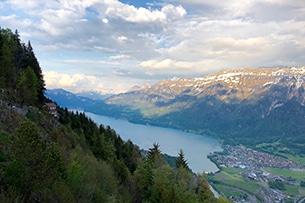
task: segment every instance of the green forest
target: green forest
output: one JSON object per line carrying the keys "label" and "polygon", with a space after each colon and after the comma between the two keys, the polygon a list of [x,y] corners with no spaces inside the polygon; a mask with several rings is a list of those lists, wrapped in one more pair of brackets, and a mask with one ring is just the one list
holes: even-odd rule
{"label": "green forest", "polygon": [[205,174],[193,174],[189,169],[182,150],[176,153],[178,157],[175,162],[175,166],[171,166],[167,163],[159,149],[158,143],[152,143],[152,146],[145,155],[141,153],[140,149],[129,140],[125,141],[109,126],[97,125],[83,113],[73,112],[58,107],[58,117],[52,116],[44,104],[50,101],[44,96],[45,86],[42,70],[36,57],[30,42],[26,43],[21,42],[18,31],[13,32],[9,29],[0,28],[0,202],[120,202],[229,202],[223,198],[215,198],[209,187]]}

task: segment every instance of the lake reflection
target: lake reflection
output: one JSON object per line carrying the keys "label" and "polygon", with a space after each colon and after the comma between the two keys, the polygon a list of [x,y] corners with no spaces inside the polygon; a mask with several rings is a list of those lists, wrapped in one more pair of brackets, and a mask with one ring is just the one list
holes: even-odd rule
{"label": "lake reflection", "polygon": [[125,120],[116,119],[108,117],[85,112],[87,116],[94,120],[98,125],[102,124],[106,127],[108,125],[112,128],[125,140],[131,139],[130,140],[141,148],[146,150],[152,147],[154,143],[159,143],[161,152],[173,156],[177,156],[180,149],[182,149],[189,164],[189,167],[195,172],[216,172],[218,169],[215,164],[210,161],[207,157],[208,154],[215,151],[222,151],[221,145],[219,143],[215,138],[208,136],[194,134],[168,128],[158,127],[145,125],[135,124],[129,122]]}

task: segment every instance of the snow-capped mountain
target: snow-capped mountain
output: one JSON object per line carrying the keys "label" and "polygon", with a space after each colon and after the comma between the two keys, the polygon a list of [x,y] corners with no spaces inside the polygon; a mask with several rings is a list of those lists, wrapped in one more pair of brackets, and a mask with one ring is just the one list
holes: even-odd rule
{"label": "snow-capped mountain", "polygon": [[[148,116],[155,115],[166,114],[166,112],[161,112],[163,108],[179,111],[181,107],[186,108],[206,97],[213,97],[220,101],[237,103],[243,100],[257,100],[269,91],[273,92],[274,100],[268,109],[268,113],[273,109],[282,105],[289,100],[295,97],[298,102],[303,105],[305,104],[305,93],[303,93],[305,78],[305,67],[299,68],[251,68],[247,69],[223,71],[210,75],[197,78],[177,78],[161,81],[153,85],[145,85],[141,87],[133,88],[126,93],[113,96],[106,100],[106,104],[123,105],[129,105],[136,109],[141,109],[143,105],[155,108],[159,110],[151,112]],[[282,92],[277,95],[274,92],[276,88],[284,88],[287,92]]]}
{"label": "snow-capped mountain", "polygon": [[254,144],[262,142],[274,142],[277,140],[285,141],[289,137],[298,138],[304,137],[304,145],[305,143],[305,67],[296,68],[292,67],[290,68],[248,68],[236,70],[231,70],[221,71],[217,73],[196,78],[176,78],[163,80],[153,85],[145,85],[141,87],[136,87],[125,93],[116,95],[106,99],[104,103],[99,106],[95,106],[94,112],[127,119],[131,121],[177,128],[189,131],[212,134],[231,143],[236,143],[251,142]]}

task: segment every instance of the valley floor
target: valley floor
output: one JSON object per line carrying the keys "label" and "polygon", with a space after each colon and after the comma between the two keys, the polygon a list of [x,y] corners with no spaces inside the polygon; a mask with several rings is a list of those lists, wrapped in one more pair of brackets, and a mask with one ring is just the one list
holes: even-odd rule
{"label": "valley floor", "polygon": [[305,195],[305,190],[304,186],[305,178],[305,166],[294,162],[286,158],[256,151],[242,146],[226,146],[226,152],[222,153],[212,153],[209,157],[221,170],[217,173],[213,174],[209,174],[209,180],[214,188],[219,192],[234,202],[286,202],[300,202]]}

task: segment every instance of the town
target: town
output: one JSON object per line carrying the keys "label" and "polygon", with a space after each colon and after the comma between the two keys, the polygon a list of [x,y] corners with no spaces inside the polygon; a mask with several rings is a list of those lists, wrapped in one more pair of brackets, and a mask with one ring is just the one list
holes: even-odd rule
{"label": "town", "polygon": [[[243,146],[226,146],[224,153],[219,153],[217,152],[210,155],[209,154],[209,158],[221,169],[228,167],[239,169],[241,178],[242,177],[246,182],[253,181],[260,185],[259,189],[252,194],[245,191],[246,196],[240,197],[231,196],[230,199],[234,202],[256,202],[257,197],[261,198],[264,202],[285,202],[285,200],[293,198],[288,194],[275,187],[270,187],[270,182],[274,182],[284,184],[292,185],[300,187],[300,182],[295,179],[291,177],[283,177],[279,175],[273,174],[265,168],[274,168],[286,170],[299,171],[305,171],[304,166],[296,163],[290,160],[280,156],[271,155],[267,153],[255,151],[255,150],[247,148]],[[301,202],[305,200],[302,196],[298,195],[299,196],[293,197],[294,201],[292,202]],[[242,190],[242,188],[238,188],[238,190]],[[252,201],[250,200],[252,196]]]}

